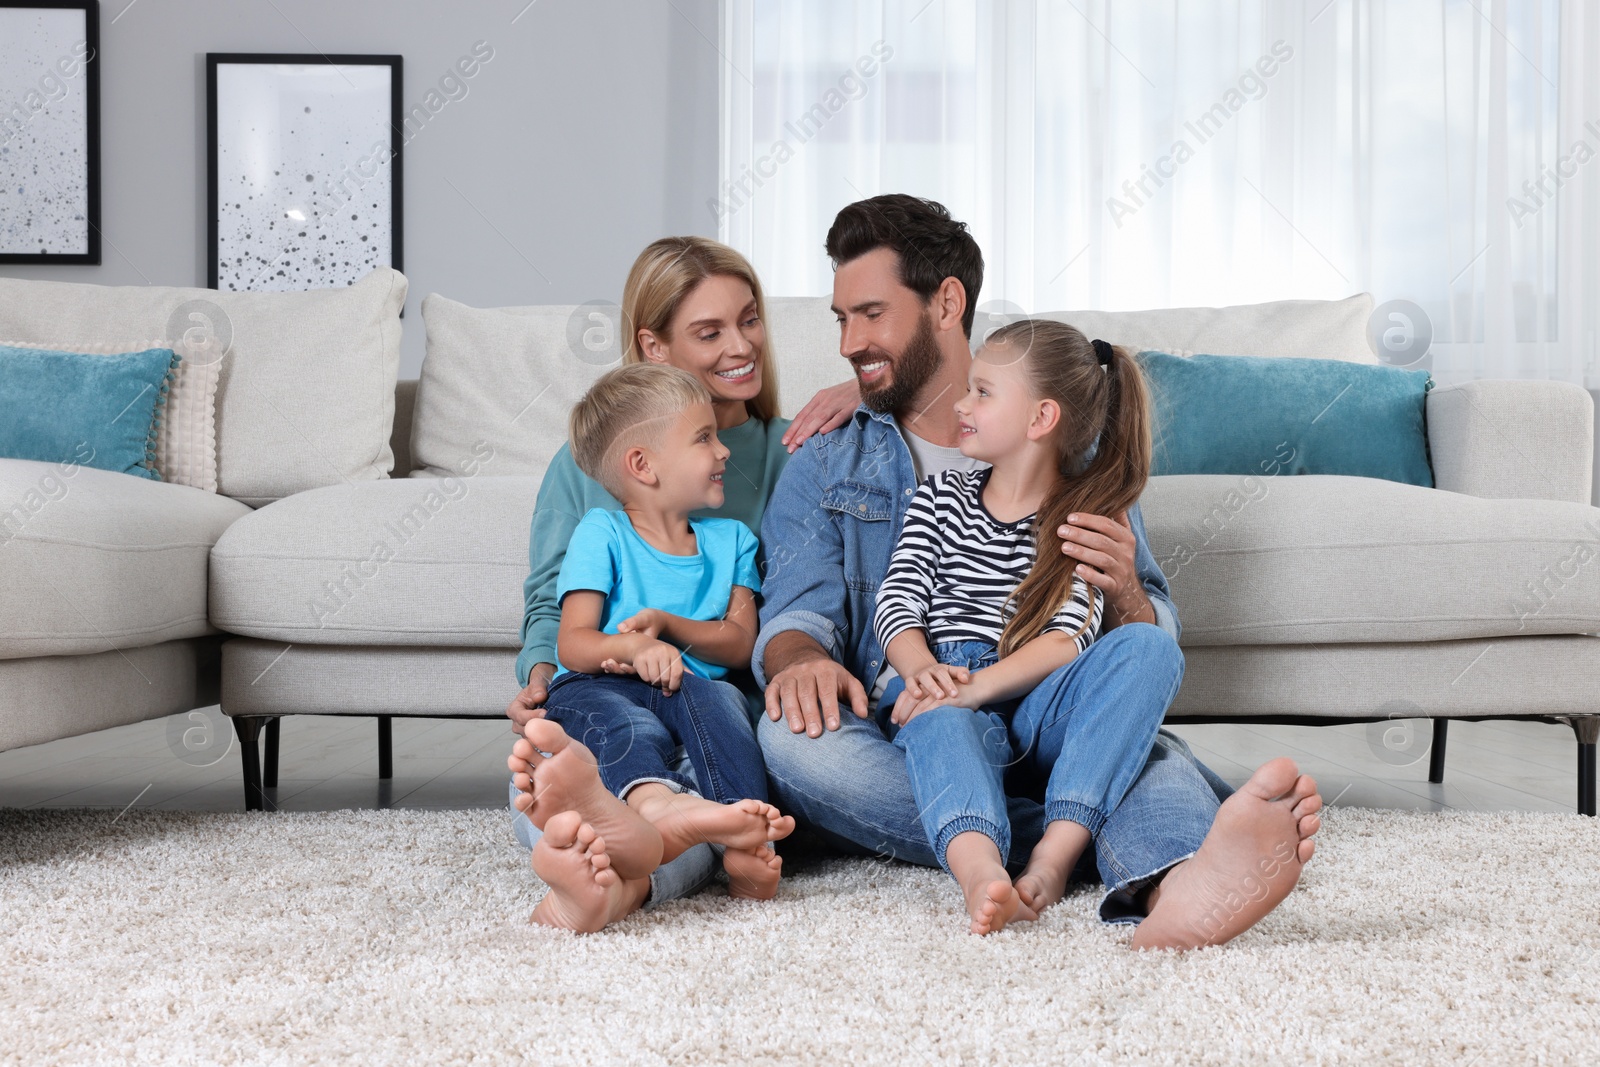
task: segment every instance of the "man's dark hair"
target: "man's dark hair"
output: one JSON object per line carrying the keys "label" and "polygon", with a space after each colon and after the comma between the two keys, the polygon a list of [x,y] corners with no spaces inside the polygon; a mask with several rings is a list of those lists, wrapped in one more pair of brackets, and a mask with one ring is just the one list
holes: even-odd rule
{"label": "man's dark hair", "polygon": [[828,232],[825,247],[835,269],[879,248],[890,248],[897,254],[899,281],[929,303],[946,277],[955,277],[965,288],[966,306],[962,322],[964,334],[970,339],[983,273],[983,261],[980,249],[964,223],[952,219],[947,209],[937,202],[904,194],[887,194],[853,203],[840,210]]}

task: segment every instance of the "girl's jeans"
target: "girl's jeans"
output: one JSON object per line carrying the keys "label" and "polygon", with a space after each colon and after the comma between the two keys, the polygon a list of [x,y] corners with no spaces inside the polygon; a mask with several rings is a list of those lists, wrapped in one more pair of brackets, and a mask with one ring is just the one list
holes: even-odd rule
{"label": "girl's jeans", "polygon": [[[1004,865],[1010,857],[1011,831],[1005,787],[1007,779],[1043,781],[1045,823],[1069,819],[1097,835],[1142,771],[1151,754],[1165,709],[1142,714],[1108,702],[1071,704],[1065,682],[1071,663],[1053,672],[1025,696],[975,709],[947,705],[925,711],[890,736],[895,746],[905,752],[907,773],[936,862],[949,871],[945,851],[959,833],[977,831],[994,841]],[[998,662],[995,646],[979,641],[940,643],[930,649],[939,662],[977,672]],[[904,688],[903,679],[892,680],[880,699],[880,709],[891,708]]]}

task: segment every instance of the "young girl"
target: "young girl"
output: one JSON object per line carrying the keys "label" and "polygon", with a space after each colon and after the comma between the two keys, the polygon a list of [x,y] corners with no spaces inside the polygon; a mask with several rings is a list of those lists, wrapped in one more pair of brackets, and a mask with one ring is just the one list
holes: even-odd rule
{"label": "young girl", "polygon": [[[1138,365],[1129,353],[1053,320],[1023,320],[996,331],[973,360],[967,395],[956,404],[962,454],[991,464],[977,471],[952,470],[928,478],[916,492],[876,603],[876,634],[898,674],[881,699],[893,702],[894,743],[905,751],[911,784],[935,855],[962,887],[974,934],[995,932],[1014,919],[1031,919],[1062,896],[1076,861],[1145,765],[1161,719],[1074,705],[1065,685],[1071,664],[1098,636],[1104,607],[1099,592],[1074,573],[1079,560],[1063,553],[1052,535],[1036,560],[1037,531],[1053,532],[1075,513],[1116,514],[1135,504],[1148,478],[1151,447],[1146,388]],[[1016,764],[1044,779],[1046,831],[1014,886],[1006,872],[1011,836],[1002,779]]]}

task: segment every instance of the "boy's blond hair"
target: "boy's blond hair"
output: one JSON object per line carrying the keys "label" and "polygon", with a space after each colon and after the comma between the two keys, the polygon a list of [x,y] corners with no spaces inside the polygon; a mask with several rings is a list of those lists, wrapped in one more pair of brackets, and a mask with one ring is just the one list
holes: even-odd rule
{"label": "boy's blond hair", "polygon": [[704,383],[686,371],[659,364],[641,363],[622,366],[603,375],[575,405],[569,419],[569,445],[577,467],[620,500],[625,482],[617,462],[629,447],[656,447],[670,419],[696,404],[713,404],[713,397]]}

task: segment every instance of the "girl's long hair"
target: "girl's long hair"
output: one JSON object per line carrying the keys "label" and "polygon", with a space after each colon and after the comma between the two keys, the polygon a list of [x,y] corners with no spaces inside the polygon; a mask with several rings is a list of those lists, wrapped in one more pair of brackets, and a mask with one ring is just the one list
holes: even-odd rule
{"label": "girl's long hair", "polygon": [[714,276],[730,276],[748,283],[766,334],[758,357],[763,386],[755,397],[745,402],[748,414],[766,422],[779,415],[778,383],[766,315],[763,290],[755,271],[746,258],[731,247],[701,236],[675,236],[655,240],[640,253],[627,276],[620,311],[624,365],[647,361],[638,343],[639,330],[646,329],[665,341],[670,339],[670,325],[683,300],[703,281]]}
{"label": "girl's long hair", "polygon": [[[1071,595],[1077,558],[1061,551],[1055,531],[1073,514],[1117,515],[1137,502],[1149,478],[1152,444],[1147,387],[1138,363],[1129,350],[1111,345],[1111,361],[1102,368],[1092,343],[1075,327],[1051,320],[1026,319],[999,328],[987,339],[987,345],[1004,345],[1024,361],[1034,396],[1058,402],[1062,415],[1054,437],[1058,452],[1058,477],[1041,504],[1035,522],[1036,557],[1032,569],[1008,599],[1005,610],[1014,610],[1006,622],[998,649],[1000,656],[1007,656],[1040,634]],[[1082,460],[1098,439],[1093,458],[1084,466]],[[1091,608],[1100,591],[1090,583]]]}

